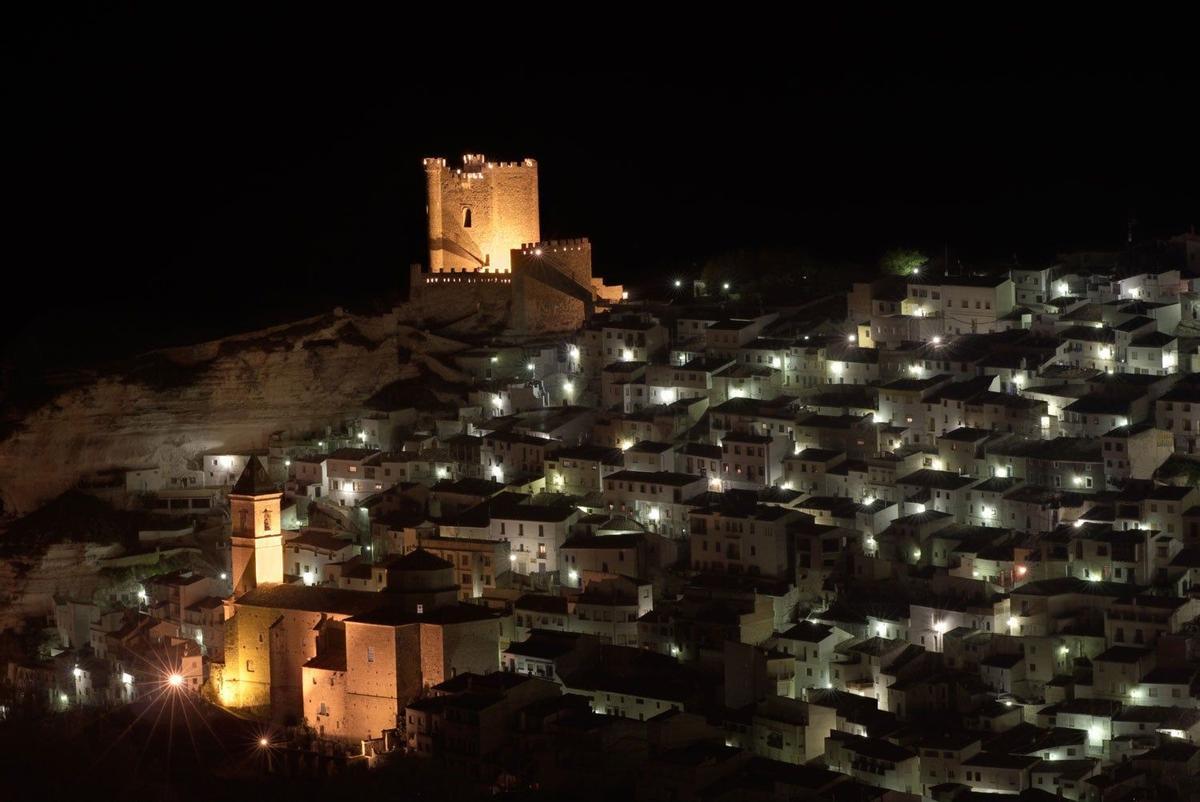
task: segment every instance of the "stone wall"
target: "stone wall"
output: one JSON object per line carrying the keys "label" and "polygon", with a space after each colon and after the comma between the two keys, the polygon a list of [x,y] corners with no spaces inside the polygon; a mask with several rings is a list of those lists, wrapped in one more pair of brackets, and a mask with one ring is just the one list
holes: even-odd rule
{"label": "stone wall", "polygon": [[524,243],[512,252],[513,271],[518,272],[521,267],[526,267],[534,263],[541,263],[566,275],[586,289],[590,289],[593,274],[591,244],[587,238],[577,238]]}
{"label": "stone wall", "polygon": [[514,277],[510,326],[513,330],[530,333],[566,332],[578,330],[588,317],[585,303],[545,284],[529,276],[524,272],[517,272]]}
{"label": "stone wall", "polygon": [[[302,676],[304,703],[304,715],[306,724],[316,730],[321,737],[334,738],[349,738],[350,727],[346,712],[346,672],[329,669],[304,668]],[[325,715],[320,712],[325,709]]]}
{"label": "stone wall", "polygon": [[396,626],[350,622],[346,626],[347,683],[346,713],[349,726],[347,736],[353,738],[379,737],[383,730],[396,727],[399,715],[407,703],[418,696],[421,691],[419,625],[413,624]]}
{"label": "stone wall", "polygon": [[485,674],[500,670],[499,654],[501,621],[497,618],[443,625],[435,624],[421,624],[421,661],[423,682],[426,687],[438,684],[465,672]]}
{"label": "stone wall", "polygon": [[[506,271],[510,269],[510,250],[521,243],[540,240],[537,165],[531,158],[518,163],[489,163],[483,155],[463,156],[463,168],[449,169],[444,159],[425,159],[429,224],[430,267],[433,272],[454,269],[490,267]],[[469,210],[470,226],[466,225]]]}
{"label": "stone wall", "polygon": [[304,710],[301,682],[303,664],[316,655],[316,627],[322,617],[321,613],[242,606],[226,624],[226,662],[224,690],[229,705],[234,707],[269,708],[273,719],[279,722],[302,719]]}

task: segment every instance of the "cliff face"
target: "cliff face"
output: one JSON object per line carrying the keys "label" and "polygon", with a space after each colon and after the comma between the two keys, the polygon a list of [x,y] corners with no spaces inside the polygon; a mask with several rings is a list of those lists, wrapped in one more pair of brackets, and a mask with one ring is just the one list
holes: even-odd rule
{"label": "cliff face", "polygon": [[26,513],[100,470],[158,464],[188,459],[204,451],[233,451],[264,447],[272,430],[304,431],[338,421],[360,409],[363,402],[383,386],[400,378],[415,378],[417,369],[407,364],[414,333],[390,315],[367,317],[330,314],[267,330],[186,347],[150,353],[110,371],[88,383],[66,391],[20,421],[0,444],[0,497],[7,512]]}

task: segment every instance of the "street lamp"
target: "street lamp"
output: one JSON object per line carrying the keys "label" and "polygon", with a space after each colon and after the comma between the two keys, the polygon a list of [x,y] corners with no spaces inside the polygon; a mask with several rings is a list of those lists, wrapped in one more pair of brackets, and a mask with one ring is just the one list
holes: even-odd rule
{"label": "street lamp", "polygon": [[173,673],[169,675],[167,680],[169,685],[175,688],[181,687],[184,683],[184,679],[182,675],[178,673]]}

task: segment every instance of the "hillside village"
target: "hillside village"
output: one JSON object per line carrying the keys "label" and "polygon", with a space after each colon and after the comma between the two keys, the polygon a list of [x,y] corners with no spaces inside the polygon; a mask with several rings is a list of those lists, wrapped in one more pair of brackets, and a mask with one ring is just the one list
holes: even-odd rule
{"label": "hillside village", "polygon": [[145,464],[107,464],[71,491],[118,514],[128,532],[100,544],[58,522],[51,542],[7,559],[5,624],[21,634],[0,679],[0,718],[141,704],[167,689],[272,725],[276,749],[310,752],[324,773],[403,760],[431,761],[483,788],[628,793],[639,799],[985,800],[984,794],[1094,801],[1200,795],[1200,321],[1200,236],[1185,233],[1129,262],[1125,254],[1066,254],[1058,263],[986,271],[922,268],[852,284],[846,294],[777,306],[750,304],[736,284],[687,275],[615,287],[592,275],[590,240],[541,238],[536,164],[465,156],[461,170],[429,158],[430,264],[409,270],[410,305],[368,326],[343,313],[311,325],[305,335],[394,364],[376,384],[361,370],[343,409],[286,429],[242,427],[234,440],[195,452],[161,446]]}

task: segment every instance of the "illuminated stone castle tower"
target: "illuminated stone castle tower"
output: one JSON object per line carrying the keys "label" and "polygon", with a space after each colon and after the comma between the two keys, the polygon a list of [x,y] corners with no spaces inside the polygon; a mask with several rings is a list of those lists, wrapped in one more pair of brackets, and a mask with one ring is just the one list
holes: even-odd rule
{"label": "illuminated stone castle tower", "polygon": [[430,271],[434,272],[487,270],[507,272],[511,270],[510,252],[526,243],[540,242],[537,163],[532,159],[509,163],[489,163],[481,153],[464,155],[462,169],[449,169],[442,158],[425,158],[424,163],[427,179],[427,208],[429,224]]}
{"label": "illuminated stone castle tower", "polygon": [[252,457],[229,495],[232,521],[231,544],[232,583],[235,597],[260,585],[283,583],[283,562],[281,520],[281,492],[271,480],[265,468],[257,457]]}

